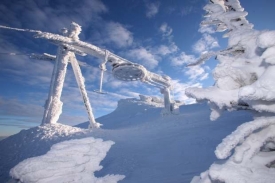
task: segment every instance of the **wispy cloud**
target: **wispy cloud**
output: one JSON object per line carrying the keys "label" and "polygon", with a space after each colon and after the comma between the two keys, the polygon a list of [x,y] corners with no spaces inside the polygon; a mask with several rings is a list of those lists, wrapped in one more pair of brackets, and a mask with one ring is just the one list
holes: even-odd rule
{"label": "wispy cloud", "polygon": [[205,68],[199,65],[195,66],[188,67],[186,71],[185,70],[185,75],[186,75],[190,78],[188,79],[195,80],[199,80],[201,81],[207,79],[209,74],[206,72]]}
{"label": "wispy cloud", "polygon": [[162,34],[163,37],[167,37],[171,36],[171,35],[173,31],[173,29],[165,22],[163,23],[162,24],[159,29],[159,30]]}
{"label": "wispy cloud", "polygon": [[159,11],[160,4],[159,2],[155,2],[153,3],[145,1],[146,11],[146,17],[151,18],[155,16]]}
{"label": "wispy cloud", "polygon": [[196,61],[196,57],[193,55],[188,55],[184,52],[181,52],[183,53],[179,53],[181,54],[177,56],[171,58],[171,62],[172,66],[182,66],[186,64],[192,63]]}
{"label": "wispy cloud", "polygon": [[126,47],[132,45],[133,41],[133,34],[128,30],[122,24],[115,22],[110,22],[106,24],[105,28],[107,36],[105,39],[107,42],[111,42],[116,44],[116,46],[121,47]]}
{"label": "wispy cloud", "polygon": [[169,55],[178,51],[178,47],[176,46],[174,42],[173,43],[166,45],[163,44],[152,48],[152,52],[157,55],[164,56]]}
{"label": "wispy cloud", "polygon": [[158,60],[156,58],[150,51],[143,47],[139,47],[139,48],[132,49],[126,52],[127,56],[134,59],[146,67],[146,68],[151,69],[155,68],[158,64]]}
{"label": "wispy cloud", "polygon": [[198,31],[201,33],[203,33],[212,34],[216,32],[213,27],[209,26],[201,26]]}
{"label": "wispy cloud", "polygon": [[201,53],[207,52],[211,49],[218,47],[219,47],[219,45],[217,39],[213,37],[209,34],[205,34],[207,33],[203,34],[202,38],[197,41],[193,46],[193,48],[194,52],[202,54]]}
{"label": "wispy cloud", "polygon": [[185,90],[190,87],[202,87],[202,84],[198,82],[192,82],[194,81],[186,82],[184,83],[179,80],[172,80],[172,93],[173,97],[177,100],[184,101],[185,104],[188,104],[195,103],[195,100],[190,98],[185,95]]}
{"label": "wispy cloud", "polygon": [[207,66],[203,66],[205,67],[199,65],[195,66],[186,67],[186,65],[191,64],[189,63],[193,63],[198,59],[194,56],[196,55],[188,55],[184,52],[181,52],[179,55],[173,56],[170,57],[172,67],[173,66],[177,66],[175,67],[181,66],[182,68],[183,73],[187,76],[188,76],[188,79],[194,81],[199,80],[197,81],[202,81],[208,78],[209,75],[208,70],[209,70]]}

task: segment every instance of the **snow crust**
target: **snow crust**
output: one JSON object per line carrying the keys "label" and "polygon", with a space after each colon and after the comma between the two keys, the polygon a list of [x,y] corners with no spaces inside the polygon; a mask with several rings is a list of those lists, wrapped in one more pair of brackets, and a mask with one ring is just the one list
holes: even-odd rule
{"label": "snow crust", "polygon": [[51,150],[44,155],[27,159],[21,162],[13,168],[11,169],[10,174],[13,178],[22,182],[30,183],[57,182],[67,182],[84,183],[91,182],[98,183],[102,182],[115,183],[124,178],[124,176],[120,175],[108,175],[104,177],[99,178],[95,177],[93,172],[100,170],[103,167],[99,165],[101,160],[105,158],[106,154],[114,143],[111,141],[104,141],[100,139],[96,139],[92,137],[86,138],[66,141],[56,144],[51,147]]}

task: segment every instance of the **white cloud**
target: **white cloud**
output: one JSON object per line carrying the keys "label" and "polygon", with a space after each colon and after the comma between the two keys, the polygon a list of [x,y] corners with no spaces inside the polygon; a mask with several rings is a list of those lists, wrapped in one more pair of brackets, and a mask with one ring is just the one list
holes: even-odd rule
{"label": "white cloud", "polygon": [[197,82],[194,83],[194,82],[183,83],[179,80],[173,80],[171,81],[172,85],[172,90],[171,92],[175,99],[177,100],[184,101],[185,104],[190,104],[195,102],[195,99],[190,98],[185,95],[185,90],[190,87],[202,87],[202,84]]}
{"label": "white cloud", "polygon": [[218,40],[210,35],[205,33],[206,34],[203,34],[202,38],[196,42],[193,46],[193,50],[198,53],[208,52],[211,49],[217,47],[219,47]]}
{"label": "white cloud", "polygon": [[194,80],[195,80],[199,79],[200,81],[204,80],[208,78],[208,73],[206,73],[205,69],[199,65],[194,66],[188,67],[186,71],[185,70],[185,75],[189,76],[189,79]]}
{"label": "white cloud", "polygon": [[208,78],[209,74],[210,73],[205,73],[205,74],[201,76],[200,81],[202,81]]}
{"label": "white cloud", "polygon": [[159,4],[159,2],[151,3],[147,2],[145,3],[146,9],[146,17],[151,18],[155,16],[159,11],[160,2]]}
{"label": "white cloud", "polygon": [[183,51],[180,55],[175,57],[171,58],[171,64],[174,66],[184,66],[182,65],[187,64],[192,63],[196,61],[196,57],[193,55],[188,55],[184,52]]}
{"label": "white cloud", "polygon": [[127,55],[128,56],[136,60],[148,69],[152,69],[156,67],[158,64],[158,60],[157,62],[156,58],[150,51],[143,47],[139,47],[141,48],[137,48],[130,50],[126,53]]}
{"label": "white cloud", "polygon": [[208,26],[200,26],[199,31],[201,33],[205,33],[212,34],[216,32],[213,28],[214,27]]}
{"label": "white cloud", "polygon": [[107,38],[105,38],[106,42],[110,42],[114,43],[119,47],[126,47],[132,45],[133,41],[133,34],[122,25],[119,23],[114,22],[110,22],[108,23],[107,23],[104,29],[106,30]]}
{"label": "white cloud", "polygon": [[153,49],[155,51],[152,51],[156,54],[163,56],[168,55],[177,51],[178,51],[178,47],[174,44],[176,43],[171,43],[169,46],[165,45],[161,45]]}
{"label": "white cloud", "polygon": [[173,30],[170,26],[169,27],[167,23],[163,23],[160,27],[159,29],[163,36],[164,37],[166,37],[171,36],[171,35],[173,31]]}

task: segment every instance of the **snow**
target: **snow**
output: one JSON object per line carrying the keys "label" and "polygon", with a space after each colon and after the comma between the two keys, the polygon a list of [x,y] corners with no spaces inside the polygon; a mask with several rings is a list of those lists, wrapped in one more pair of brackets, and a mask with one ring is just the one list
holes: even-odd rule
{"label": "snow", "polygon": [[[147,101],[136,99],[125,99],[119,101],[117,109],[113,112],[96,120],[104,125],[101,129],[86,130],[90,122],[77,125],[86,129],[58,124],[46,125],[24,130],[17,134],[0,141],[0,182],[4,182],[10,179],[9,174],[9,170],[19,163],[28,158],[39,156],[38,158],[47,157],[51,152],[50,150],[51,146],[60,142],[71,143],[67,140],[92,138],[96,139],[100,138],[105,142],[111,140],[115,143],[100,164],[103,168],[99,171],[94,172],[95,177],[103,177],[110,174],[123,175],[126,177],[118,182],[143,183],[151,182],[166,183],[190,182],[193,176],[197,175],[209,167],[213,161],[217,160],[214,155],[214,149],[226,135],[231,133],[237,126],[252,119],[251,114],[247,111],[234,111],[230,113],[226,112],[215,122],[211,122],[208,118],[210,111],[206,103],[180,106],[178,115],[161,116],[160,114],[162,107],[157,99]],[[62,153],[54,153],[60,156],[67,154],[62,151]],[[46,164],[47,160],[40,163]],[[70,153],[72,150],[65,151]],[[35,176],[38,174],[31,174]]]}
{"label": "snow", "polygon": [[27,159],[21,162],[13,168],[11,169],[10,174],[13,178],[22,182],[34,183],[61,182],[67,182],[84,183],[91,182],[98,183],[102,182],[115,183],[120,180],[124,179],[124,176],[118,175],[107,175],[104,177],[96,178],[92,172],[100,170],[103,166],[99,166],[100,161],[105,157],[110,148],[114,143],[111,141],[103,141],[100,139],[95,139],[92,137],[88,137],[90,138],[85,138],[74,140],[65,141],[54,145],[50,148],[52,149],[44,155]]}

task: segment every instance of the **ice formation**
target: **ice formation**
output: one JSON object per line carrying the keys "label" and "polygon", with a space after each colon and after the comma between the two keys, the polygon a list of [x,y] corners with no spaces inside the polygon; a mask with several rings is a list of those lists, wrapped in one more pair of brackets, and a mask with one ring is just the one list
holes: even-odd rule
{"label": "ice formation", "polygon": [[[195,177],[191,183],[205,183],[218,181],[228,183],[232,182],[270,183],[275,181],[275,169],[269,167],[274,167],[275,158],[274,154],[275,146],[275,88],[275,31],[258,31],[253,29],[253,25],[248,22],[245,17],[248,13],[244,11],[238,0],[213,0],[203,8],[207,11],[206,19],[200,24],[203,26],[216,26],[216,31],[221,32],[228,30],[224,37],[228,37],[228,47],[226,50],[202,55],[199,61],[192,65],[200,64],[215,54],[219,63],[213,72],[213,76],[216,82],[211,88],[190,88],[186,90],[186,94],[200,101],[209,101],[211,112],[210,119],[215,120],[221,115],[223,110],[249,109],[256,112],[255,120],[244,124],[238,127],[237,130],[225,138],[221,144],[216,148],[215,155],[220,159],[230,158],[223,163],[214,163],[207,172],[202,173],[200,177]],[[232,151],[234,152],[231,156]]]}
{"label": "ice formation", "polygon": [[102,182],[115,183],[124,178],[124,176],[120,175],[107,175],[104,177],[100,177],[98,178],[94,176],[94,172],[103,168],[99,165],[101,161],[105,158],[106,154],[114,143],[111,141],[104,141],[100,139],[96,139],[92,137],[87,137],[89,138],[85,138],[74,140],[70,140],[59,143],[52,146],[50,151],[44,155],[27,159],[21,162],[13,168],[11,169],[10,174],[12,178],[20,182],[33,183],[62,182],[69,182],[82,183],[91,182],[98,183]]}

